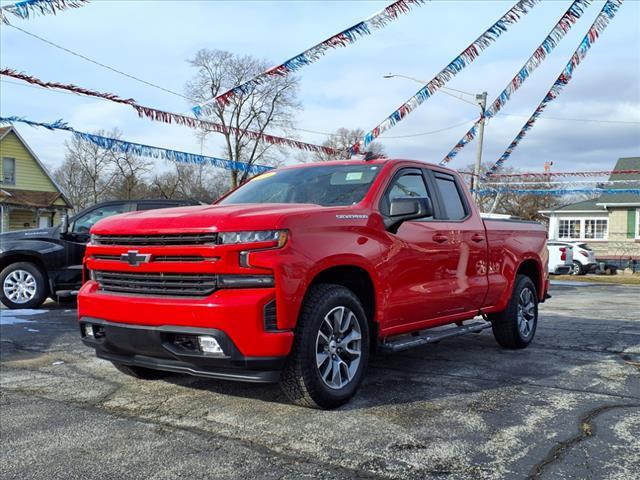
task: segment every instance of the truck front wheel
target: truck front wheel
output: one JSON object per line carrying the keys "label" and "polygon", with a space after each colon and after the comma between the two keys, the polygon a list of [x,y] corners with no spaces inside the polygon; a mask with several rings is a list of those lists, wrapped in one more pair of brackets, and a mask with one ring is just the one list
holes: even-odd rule
{"label": "truck front wheel", "polygon": [[0,295],[0,299],[5,306],[11,309],[29,309],[39,307],[46,299],[48,292],[48,288],[46,276],[35,264],[27,262],[17,262],[11,264],[4,268],[0,274],[0,282],[1,288]]}
{"label": "truck front wheel", "polygon": [[512,295],[506,308],[503,312],[489,315],[495,340],[504,348],[515,349],[525,348],[533,339],[536,331],[538,316],[538,298],[535,285],[529,277],[524,275],[517,275]]}
{"label": "truck front wheel", "polygon": [[311,287],[306,297],[296,329],[293,347],[282,374],[280,384],[284,393],[293,403],[303,406],[326,409],[335,408],[347,402],[356,392],[363,378],[369,355],[369,333],[367,319],[359,299],[348,289],[338,285],[328,284],[319,284]]}

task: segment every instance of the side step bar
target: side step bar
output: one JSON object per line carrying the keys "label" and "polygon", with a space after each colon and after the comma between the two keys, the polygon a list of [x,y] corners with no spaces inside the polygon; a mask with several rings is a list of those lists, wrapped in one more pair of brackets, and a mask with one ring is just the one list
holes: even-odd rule
{"label": "side step bar", "polygon": [[416,335],[403,336],[395,340],[385,341],[379,347],[380,352],[399,352],[430,343],[435,343],[441,340],[470,333],[479,333],[483,330],[492,326],[490,322],[481,321],[442,330],[426,330]]}
{"label": "side step bar", "polygon": [[78,292],[78,290],[59,290],[54,293],[58,297],[64,297],[62,298],[68,297],[77,296]]}

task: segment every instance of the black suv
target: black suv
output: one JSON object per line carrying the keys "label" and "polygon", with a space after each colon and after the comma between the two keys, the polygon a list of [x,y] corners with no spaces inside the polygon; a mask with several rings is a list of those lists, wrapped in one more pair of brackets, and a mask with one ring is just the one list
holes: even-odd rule
{"label": "black suv", "polygon": [[90,238],[90,229],[98,220],[114,215],[139,210],[146,210],[194,205],[199,202],[187,200],[133,200],[129,201],[110,201],[97,204],[82,211],[72,218],[64,217],[61,224],[55,227],[44,229],[24,230],[0,234],[0,301],[7,307],[12,309],[37,307],[43,303],[47,297],[57,300],[64,298],[74,297],[82,283],[82,263],[86,246]]}

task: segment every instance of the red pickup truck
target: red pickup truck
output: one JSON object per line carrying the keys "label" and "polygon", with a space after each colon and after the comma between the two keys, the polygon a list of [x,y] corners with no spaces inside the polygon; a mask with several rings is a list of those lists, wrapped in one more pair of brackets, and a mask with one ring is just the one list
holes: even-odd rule
{"label": "red pickup truck", "polygon": [[375,351],[396,351],[491,327],[498,343],[505,348],[524,348],[532,341],[536,330],[539,302],[546,300],[548,287],[546,229],[531,221],[482,219],[457,172],[418,161],[381,159],[369,161],[340,161],[288,167],[261,174],[212,205],[127,213],[102,220],[93,226],[84,261],[86,281],[77,298],[82,340],[121,371],[138,378],[156,378],[166,372],[254,382],[280,382],[286,395],[295,403],[317,408],[334,408],[351,399],[361,383],[370,355]]}

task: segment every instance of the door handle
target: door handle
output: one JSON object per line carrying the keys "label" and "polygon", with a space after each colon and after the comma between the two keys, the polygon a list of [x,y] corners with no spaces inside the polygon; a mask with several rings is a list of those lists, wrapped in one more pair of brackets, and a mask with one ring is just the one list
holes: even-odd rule
{"label": "door handle", "polygon": [[482,242],[486,239],[485,238],[483,235],[479,234],[474,234],[471,238],[472,241],[478,243]]}
{"label": "door handle", "polygon": [[446,235],[437,233],[432,236],[433,240],[438,243],[444,243],[448,241],[448,237]]}

